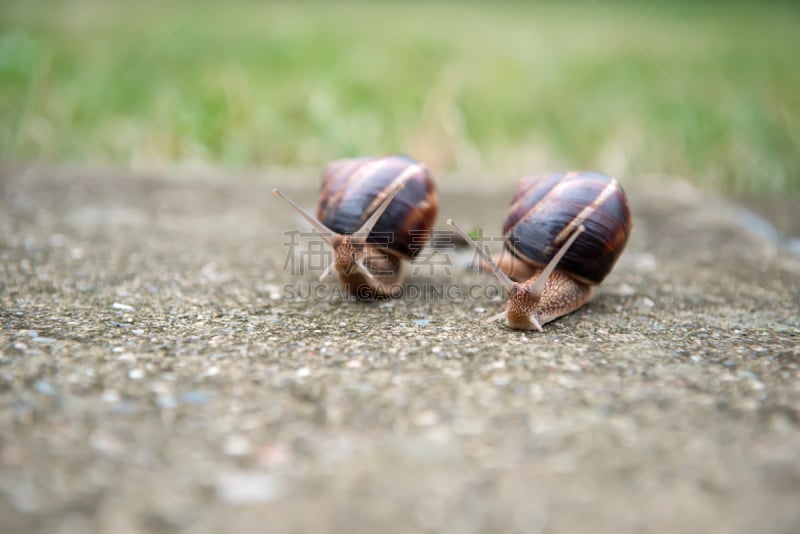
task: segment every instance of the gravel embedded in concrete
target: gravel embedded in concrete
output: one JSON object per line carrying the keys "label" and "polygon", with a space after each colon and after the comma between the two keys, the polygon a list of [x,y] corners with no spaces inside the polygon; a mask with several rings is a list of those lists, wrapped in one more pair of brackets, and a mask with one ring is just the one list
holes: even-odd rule
{"label": "gravel embedded in concrete", "polygon": [[[362,304],[342,298],[331,280],[326,287],[313,281],[319,272],[296,276],[284,271],[290,230],[309,230],[269,194],[276,183],[309,207],[315,202],[316,178],[275,172],[262,177],[223,176],[194,180],[181,177],[47,168],[2,170],[0,182],[0,532],[264,532],[371,532],[432,530],[446,532],[792,532],[800,523],[800,259],[786,251],[780,236],[751,230],[741,210],[677,184],[628,184],[636,226],[628,249],[589,307],[546,326],[544,334],[517,332],[480,322],[502,309],[502,299],[485,297],[490,277],[467,271],[469,251],[446,251],[446,264],[415,266],[413,296]],[[444,180],[439,226],[450,215],[466,226],[497,232],[511,189],[475,192]],[[324,298],[286,298],[316,289]]]}

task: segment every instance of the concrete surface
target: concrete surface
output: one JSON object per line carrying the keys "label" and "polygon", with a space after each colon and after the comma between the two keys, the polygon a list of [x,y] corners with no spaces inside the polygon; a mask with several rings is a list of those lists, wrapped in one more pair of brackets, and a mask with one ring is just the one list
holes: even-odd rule
{"label": "concrete surface", "polygon": [[[467,290],[492,285],[488,277],[463,270],[470,253],[455,250],[431,277],[423,264],[412,280],[430,296],[364,304],[342,300],[329,285],[324,299],[284,299],[286,284],[309,288],[314,274],[295,277],[284,271],[286,231],[308,229],[269,194],[276,183],[309,207],[313,202],[315,178],[277,170],[261,176],[164,176],[81,170],[5,168],[0,189],[0,532],[94,533],[403,532],[800,532],[800,259],[786,251],[787,240],[756,216],[680,184],[628,184],[636,224],[628,250],[591,305],[548,326],[544,334],[516,332],[478,322],[501,308],[502,302]],[[451,178],[443,181],[440,226],[449,215],[465,226],[497,232],[511,189]],[[784,220],[798,220],[798,205],[789,200],[772,209]],[[429,295],[441,286],[456,288],[450,298]]]}

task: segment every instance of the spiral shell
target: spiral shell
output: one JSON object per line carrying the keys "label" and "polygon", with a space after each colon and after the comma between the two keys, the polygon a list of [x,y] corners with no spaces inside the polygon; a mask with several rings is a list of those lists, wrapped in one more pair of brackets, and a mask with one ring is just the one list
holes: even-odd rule
{"label": "spiral shell", "polygon": [[598,285],[608,275],[625,247],[632,227],[630,210],[625,192],[615,179],[596,172],[575,171],[521,179],[503,225],[505,246],[512,254],[524,262],[537,267],[545,266],[575,229],[582,224],[587,229],[577,239],[559,263],[558,268],[581,282]]}
{"label": "spiral shell", "polygon": [[341,159],[330,163],[323,174],[321,191],[316,216],[326,226],[339,234],[349,234],[357,231],[381,203],[400,183],[404,185],[368,236],[367,243],[398,256],[411,259],[417,256],[429,239],[438,209],[438,196],[430,174],[424,165],[405,155],[390,155],[390,156]]}

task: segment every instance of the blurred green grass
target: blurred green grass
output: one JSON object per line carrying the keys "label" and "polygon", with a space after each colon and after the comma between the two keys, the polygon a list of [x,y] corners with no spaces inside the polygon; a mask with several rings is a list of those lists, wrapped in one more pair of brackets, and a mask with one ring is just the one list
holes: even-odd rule
{"label": "blurred green grass", "polygon": [[34,0],[0,5],[0,156],[5,161],[107,162],[116,165],[207,164],[238,168],[275,165],[319,165],[332,158],[366,153],[409,152],[438,170],[470,171],[494,181],[561,168],[595,168],[632,180],[651,174],[680,176],[707,187],[734,193],[800,192],[800,71],[798,64],[800,10],[791,5],[712,2],[570,2],[566,3],[344,2],[63,2]]}

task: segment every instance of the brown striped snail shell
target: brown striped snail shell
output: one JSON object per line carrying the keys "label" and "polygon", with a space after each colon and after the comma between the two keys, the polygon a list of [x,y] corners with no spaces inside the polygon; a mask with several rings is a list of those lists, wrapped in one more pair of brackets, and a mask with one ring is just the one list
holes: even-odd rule
{"label": "brown striped snail shell", "polygon": [[316,219],[275,189],[273,193],[292,205],[334,248],[334,261],[322,275],[321,280],[333,269],[341,282],[349,292],[359,298],[398,296],[406,273],[405,262],[417,256],[429,239],[438,209],[438,196],[430,173],[423,164],[405,155],[350,158],[331,162],[324,171]]}
{"label": "brown striped snail shell", "polygon": [[626,194],[616,179],[595,172],[571,172],[521,179],[503,225],[504,252],[497,264],[473,243],[474,247],[500,281],[510,297],[505,311],[489,320],[505,318],[511,328],[542,331],[541,325],[574,311],[593,298],[593,285],[601,283],[611,270],[624,249],[632,228],[630,211]]}

